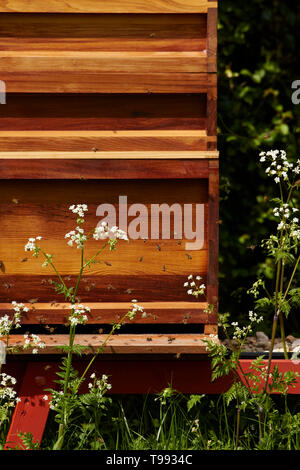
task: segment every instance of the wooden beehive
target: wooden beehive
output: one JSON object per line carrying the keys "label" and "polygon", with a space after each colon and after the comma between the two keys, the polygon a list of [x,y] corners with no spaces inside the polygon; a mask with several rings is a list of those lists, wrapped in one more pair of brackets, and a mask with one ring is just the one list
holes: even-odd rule
{"label": "wooden beehive", "polygon": [[[23,250],[29,236],[41,235],[46,252],[55,253],[58,268],[70,285],[78,272],[78,251],[66,246],[64,235],[74,228],[74,219],[68,209],[70,204],[85,203],[89,205],[88,226],[97,225],[96,207],[102,203],[111,203],[118,209],[119,195],[127,195],[129,204],[140,203],[148,207],[152,204],[204,204],[205,230],[204,245],[198,250],[186,250],[186,239],[142,239],[119,244],[116,253],[104,252],[101,264],[93,265],[83,280],[79,293],[80,300],[92,307],[88,333],[78,335],[77,341],[92,348],[98,346],[105,336],[99,335],[98,330],[125,312],[132,298],[137,298],[151,316],[137,319],[109,342],[104,352],[129,353],[204,353],[203,335],[217,332],[217,316],[203,312],[209,302],[217,306],[218,243],[218,161],[216,129],[217,2],[208,0],[67,0],[32,0],[1,0],[0,5],[0,78],[6,85],[6,105],[0,105],[0,176],[1,180],[0,287],[0,312],[8,312],[12,300],[32,303],[33,307],[22,323],[34,325],[54,325],[58,332],[44,336],[47,346],[44,352],[54,352],[53,345],[65,344],[67,337],[58,326],[66,322],[66,306],[60,303],[62,299],[53,289],[54,275]],[[192,301],[183,285],[189,274],[201,275],[207,286],[208,298]],[[98,242],[90,242],[89,252],[93,254]],[[19,336],[14,336],[15,343],[22,341]]]}

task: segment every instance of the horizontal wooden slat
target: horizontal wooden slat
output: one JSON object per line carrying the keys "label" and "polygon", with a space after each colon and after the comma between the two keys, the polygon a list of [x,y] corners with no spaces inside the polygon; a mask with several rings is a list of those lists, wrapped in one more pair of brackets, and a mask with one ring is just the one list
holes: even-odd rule
{"label": "horizontal wooden slat", "polygon": [[162,73],[174,72],[189,73],[196,73],[207,72],[207,57],[206,53],[193,51],[193,52],[182,51],[176,52],[161,52],[103,51],[76,52],[72,51],[50,51],[48,50],[40,52],[28,51],[0,51],[0,74],[8,70],[11,73],[25,73],[29,72],[40,73],[52,72],[54,69],[58,72],[92,72],[101,73],[105,72],[148,73],[158,69]]}
{"label": "horizontal wooden slat", "polygon": [[40,38],[26,38],[22,37],[12,38],[0,38],[0,51],[26,51],[30,53],[40,51],[63,51],[82,52],[87,51],[91,52],[102,51],[122,51],[126,52],[130,51],[143,52],[167,52],[184,51],[188,52],[195,51],[206,51],[206,39],[202,38],[181,39],[175,38],[152,39],[152,38],[143,39],[139,38],[100,38]]}
{"label": "horizontal wooden slat", "polygon": [[5,106],[0,106],[0,131],[20,130],[44,131],[53,130],[99,131],[106,130],[110,131],[133,130],[197,130],[205,128],[206,110],[206,94],[176,94],[176,96],[169,94],[67,94],[12,93],[9,97]]}
{"label": "horizontal wooden slat", "polygon": [[[89,302],[95,300],[103,302],[130,302],[133,298],[140,299],[144,302],[148,302],[154,299],[156,295],[165,301],[169,302],[186,300],[190,299],[184,286],[187,278],[186,271],[190,275],[189,260],[187,257],[182,263],[183,271],[180,275],[168,274],[168,264],[166,270],[157,275],[150,275],[146,274],[126,277],[111,274],[108,268],[106,274],[98,275],[90,275],[87,271],[79,285],[78,296],[83,303]],[[56,292],[54,282],[57,278],[46,270],[41,276],[35,274],[29,276],[25,274],[15,275],[10,275],[6,273],[2,273],[0,277],[0,302],[5,303],[9,303],[13,301],[24,302],[44,302],[63,301],[64,297]],[[64,276],[64,281],[69,286],[76,286],[77,276]],[[20,264],[30,262],[30,257],[22,254],[21,258],[17,258]],[[200,272],[197,268],[197,274],[202,275],[203,282],[207,286],[207,279],[206,272]],[[136,257],[135,263],[148,263],[147,258],[143,259]],[[193,318],[187,318],[187,322],[193,321]]]}
{"label": "horizontal wooden slat", "polygon": [[[205,272],[207,268],[207,249],[193,251],[188,261],[184,243],[180,247],[175,240],[165,240],[158,243],[162,246],[160,253],[154,241],[150,241],[145,244],[138,239],[128,244],[124,242],[118,245],[118,253],[111,253],[108,249],[100,258],[101,262],[93,265],[88,272],[96,275],[111,274],[127,277],[135,275],[156,275],[165,273],[175,275],[185,273],[186,276],[192,273]],[[8,238],[2,239],[0,241],[0,257],[7,273],[11,275],[22,274],[33,274],[40,275],[52,273],[50,268],[45,270],[40,259],[32,259],[26,263],[20,263],[20,258],[25,257],[24,249],[27,239],[9,239],[9,247],[7,247]],[[43,245],[46,252],[55,254],[55,264],[60,273],[65,276],[78,274],[80,266],[79,250],[67,246],[66,241],[60,241],[55,237],[51,240],[45,240]],[[86,258],[91,258],[98,249],[93,242],[85,251]],[[31,235],[35,235],[36,230],[32,226]],[[140,257],[144,259],[143,263],[137,262]],[[99,250],[103,244],[98,245]]]}
{"label": "horizontal wooden slat", "polygon": [[[186,235],[187,221],[192,226],[190,218],[186,216],[181,222],[181,229],[176,227],[173,221],[173,215],[167,214],[170,231],[168,238],[162,236],[162,223],[157,212],[153,212],[151,204],[179,204],[183,215],[183,204],[194,204],[193,219],[195,215],[195,203],[204,204],[204,213],[205,217],[203,229],[205,235],[207,226],[207,180],[188,182],[168,181],[122,181],[82,181],[79,185],[77,182],[25,181],[17,185],[11,181],[3,182],[0,189],[1,198],[0,219],[1,230],[0,237],[0,259],[2,263],[2,275],[52,275],[52,269],[42,268],[42,260],[33,258],[23,250],[29,237],[39,235],[43,237],[41,245],[46,252],[54,254],[56,267],[64,275],[78,275],[80,252],[75,248],[68,247],[64,235],[75,227],[76,221],[69,207],[72,203],[86,202],[89,209],[86,219],[85,230],[88,234],[102,219],[104,214],[97,214],[97,207],[103,203],[113,205],[117,217],[111,225],[119,225],[120,196],[127,196],[127,210],[133,204],[143,204],[146,210],[144,216],[140,216],[140,220],[147,228],[141,239],[118,243],[118,254],[107,249],[99,258],[101,262],[91,266],[87,273],[95,275],[118,275],[125,278],[131,283],[130,276],[141,275],[187,275],[193,273],[206,272],[207,264],[207,240],[205,236],[203,246],[189,254],[185,244],[188,240]],[[85,257],[89,258],[104,244],[90,239],[85,250]],[[150,239],[152,223],[157,226],[157,238]],[[136,215],[128,216],[128,234],[131,239],[130,224]],[[174,233],[182,230],[182,233],[174,239]],[[153,296],[159,296],[159,288]],[[27,262],[20,262],[26,257]]]}
{"label": "horizontal wooden slat", "polygon": [[42,149],[44,151],[78,151],[82,152],[89,151],[96,149],[103,151],[172,151],[184,151],[207,150],[208,142],[216,142],[216,137],[212,136],[208,137],[205,131],[184,131],[176,130],[168,131],[157,131],[52,131],[0,131],[0,152],[7,151],[38,151]]}
{"label": "horizontal wooden slat", "polygon": [[[126,319],[126,323],[131,324],[171,324],[176,323],[180,324],[187,323],[208,324],[213,322],[217,323],[217,316],[204,313],[207,303],[203,302],[140,302],[144,309],[147,315],[144,319],[139,312],[133,320]],[[24,304],[29,308],[29,312],[22,314],[21,324],[65,324],[68,320],[71,311],[70,304],[61,303],[55,304],[50,304],[37,303],[33,304]],[[103,303],[97,303],[84,303],[92,310],[87,315],[89,324],[110,324],[113,322],[118,322],[132,307],[132,303],[119,302]],[[0,315],[12,313],[12,305],[0,303]]]}
{"label": "horizontal wooden slat", "polygon": [[213,160],[201,159],[203,160],[187,160],[155,159],[126,160],[82,159],[34,159],[30,158],[24,159],[6,159],[3,157],[0,161],[0,179],[5,180],[13,179],[20,180],[40,179],[47,180],[57,179],[60,180],[66,179],[77,180],[114,180],[117,174],[119,180],[134,179],[134,180],[144,178],[152,180],[160,178],[163,182],[173,178],[181,180],[186,179],[190,180],[201,178],[207,178],[209,174],[209,167],[208,162]]}
{"label": "horizontal wooden slat", "polygon": [[26,93],[149,93],[207,93],[209,89],[215,96],[217,79],[215,74],[197,73],[164,73],[158,72],[138,73],[76,72],[18,72],[2,71],[1,78],[6,84],[6,91],[9,93],[15,93],[19,92]]}
{"label": "horizontal wooden slat", "polygon": [[90,152],[9,152],[0,152],[0,160],[11,160],[9,159],[18,160],[36,159],[41,160],[71,160],[78,159],[82,160],[91,159],[96,160],[100,159],[109,160],[137,160],[160,159],[164,160],[168,159],[173,160],[198,159],[216,159],[219,155],[219,151],[160,151],[130,152],[104,152],[91,150]]}
{"label": "horizontal wooden slat", "polygon": [[[102,353],[129,354],[172,354],[176,353],[187,354],[207,354],[206,346],[202,339],[209,338],[203,334],[172,334],[168,335],[164,334],[119,334],[111,337],[104,347]],[[46,344],[45,348],[39,350],[39,354],[50,354],[61,353],[60,346],[65,346],[69,344],[69,335],[39,335],[42,341]],[[81,334],[75,336],[74,344],[86,346],[85,353],[95,353],[106,339],[106,335],[93,335]],[[10,335],[9,347],[17,347],[24,345],[24,337],[21,335]],[[28,350],[22,351],[20,348],[20,353],[28,353]]]}
{"label": "horizontal wooden slat", "polygon": [[203,13],[207,12],[208,8],[217,8],[217,1],[210,2],[207,0],[142,0],[128,0],[125,4],[123,0],[50,0],[46,2],[43,0],[12,0],[2,0],[0,6],[0,12],[25,12],[68,13]]}
{"label": "horizontal wooden slat", "polygon": [[[126,49],[128,44],[130,50],[138,50],[148,43],[149,47],[153,46],[153,51],[157,48],[156,43],[162,40],[168,44],[167,50],[173,50],[172,41],[186,43],[186,50],[195,50],[190,48],[189,41],[200,41],[195,51],[206,49],[207,24],[207,15],[199,14],[128,14],[57,14],[20,14],[1,13],[0,43],[4,50],[30,49],[37,49],[41,48],[52,49],[52,45],[61,42],[65,43],[64,50],[114,50]],[[178,50],[185,50],[180,47]]]}

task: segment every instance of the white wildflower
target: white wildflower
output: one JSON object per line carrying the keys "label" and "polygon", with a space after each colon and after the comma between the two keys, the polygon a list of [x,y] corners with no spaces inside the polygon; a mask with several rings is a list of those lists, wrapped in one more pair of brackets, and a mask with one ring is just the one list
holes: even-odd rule
{"label": "white wildflower", "polygon": [[93,238],[96,240],[104,240],[108,238],[114,240],[120,239],[123,240],[128,241],[128,237],[125,231],[122,230],[116,226],[114,226],[110,228],[106,222],[102,222],[101,224],[96,227],[94,231]]}
{"label": "white wildflower", "polygon": [[145,312],[143,307],[139,305],[138,304],[136,299],[133,299],[132,302],[133,305],[132,306],[130,310],[129,310],[127,314],[129,319],[132,320],[135,318],[136,314],[140,312],[141,313],[143,318],[147,317],[147,313]]}
{"label": "white wildflower", "polygon": [[70,238],[70,239],[67,243],[68,245],[72,247],[74,242],[76,244],[78,249],[82,249],[84,247],[84,243],[87,239],[86,235],[84,235],[84,228],[83,230],[80,226],[76,227],[77,232],[74,230],[71,231],[65,235],[65,239]]}
{"label": "white wildflower", "polygon": [[70,307],[72,311],[71,316],[70,314],[69,319],[70,325],[75,326],[79,324],[85,325],[87,323],[88,319],[86,313],[90,313],[90,308],[81,304],[75,305],[77,304],[74,304],[70,306]]}
{"label": "white wildflower", "polygon": [[82,218],[84,218],[85,215],[84,212],[88,211],[88,206],[85,204],[78,204],[76,205],[71,205],[69,208],[69,210],[73,212],[75,214]]}
{"label": "white wildflower", "polygon": [[37,250],[36,241],[37,240],[41,240],[42,238],[41,236],[37,236],[37,237],[34,238],[34,237],[29,238],[27,244],[25,246],[25,251],[33,251],[33,252]]}

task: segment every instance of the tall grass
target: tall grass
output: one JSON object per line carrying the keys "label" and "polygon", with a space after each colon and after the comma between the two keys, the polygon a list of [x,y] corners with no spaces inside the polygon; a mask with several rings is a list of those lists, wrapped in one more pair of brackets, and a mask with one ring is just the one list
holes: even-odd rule
{"label": "tall grass", "polygon": [[[204,450],[236,450],[236,407],[234,403],[227,407],[224,396],[186,396],[168,389],[167,395],[163,392],[158,396],[130,395],[126,396],[116,396],[108,402],[106,412],[102,417],[100,429],[96,432],[92,422],[87,422],[79,414],[77,421],[73,423],[66,437],[64,448],[70,450]],[[258,421],[255,412],[242,414],[240,418],[240,436],[238,450],[300,450],[300,405],[298,397],[274,396],[272,400],[273,405],[263,424],[264,428],[264,439],[260,442]],[[49,418],[41,449],[51,449],[56,437],[53,431],[53,414]]]}

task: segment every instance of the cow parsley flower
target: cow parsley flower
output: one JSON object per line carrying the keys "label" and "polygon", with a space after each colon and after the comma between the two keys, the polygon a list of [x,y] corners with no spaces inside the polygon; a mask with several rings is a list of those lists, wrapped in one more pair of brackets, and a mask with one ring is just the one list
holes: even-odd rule
{"label": "cow parsley flower", "polygon": [[145,312],[143,307],[139,305],[138,304],[136,299],[134,299],[130,302],[132,302],[132,306],[130,310],[127,313],[128,318],[131,320],[133,320],[138,312],[142,313],[142,317],[145,318],[147,315],[147,313]]}
{"label": "cow parsley flower", "polygon": [[[187,289],[187,294],[195,296],[196,298],[200,295],[204,295],[206,288],[205,284],[200,284],[199,282],[195,282],[193,278],[193,275],[192,274],[188,276],[188,282],[186,282],[182,285],[185,287],[189,287],[188,291]],[[196,281],[200,281],[202,279],[201,276],[196,276]]]}
{"label": "cow parsley flower", "polygon": [[289,181],[289,171],[296,173],[300,172],[300,168],[299,163],[294,169],[294,164],[287,160],[286,152],[282,150],[271,150],[267,152],[262,152],[259,154],[260,158],[260,162],[268,162],[269,166],[267,167],[265,171],[267,175],[274,177],[274,181],[278,184],[282,181]]}
{"label": "cow parsley flower", "polygon": [[25,350],[29,348],[32,348],[32,352],[33,354],[37,354],[39,349],[43,349],[47,346],[46,345],[41,339],[38,335],[32,334],[24,334],[24,345],[23,347]]}
{"label": "cow parsley flower", "polygon": [[21,400],[17,397],[17,394],[13,387],[16,383],[17,382],[15,378],[5,373],[0,373],[0,399],[2,411],[3,412],[5,408],[7,409],[15,406],[16,403]]}
{"label": "cow parsley flower", "polygon": [[94,230],[93,237],[96,240],[104,240],[108,238],[111,239],[115,240],[119,239],[123,240],[128,241],[128,238],[126,232],[120,229],[116,226],[110,227],[108,226],[107,222],[102,222],[101,224],[97,226]]}
{"label": "cow parsley flower", "polygon": [[32,251],[34,257],[38,257],[39,251],[40,251],[40,247],[36,245],[36,241],[39,241],[43,238],[40,236],[36,236],[38,237],[33,237],[29,238],[27,243],[24,248],[25,252],[30,251]]}
{"label": "cow parsley flower", "polygon": [[1,317],[0,318],[0,338],[4,336],[8,336],[13,328],[20,328],[21,318],[22,311],[23,312],[27,312],[30,310],[22,303],[17,303],[16,301],[12,301],[12,306],[14,311],[13,315],[10,315],[6,314]]}
{"label": "cow parsley flower", "polygon": [[90,308],[81,304],[76,305],[74,304],[70,306],[70,307],[72,311],[71,316],[70,314],[69,319],[70,325],[75,326],[79,324],[85,325],[88,320],[86,313],[90,313]]}
{"label": "cow parsley flower", "polygon": [[88,210],[88,206],[85,204],[78,204],[76,205],[74,204],[70,206],[69,209],[71,211],[75,214],[81,218],[84,218],[86,210],[87,212]]}
{"label": "cow parsley flower", "polygon": [[93,382],[88,383],[89,392],[92,396],[98,400],[101,400],[104,396],[106,392],[112,388],[111,384],[107,383],[108,377],[108,376],[104,374],[102,375],[101,379],[98,379],[94,373],[93,376]]}
{"label": "cow parsley flower", "polygon": [[249,312],[249,318],[250,322],[255,323],[259,323],[263,321],[263,317],[262,316],[258,317],[256,312],[250,311]]}
{"label": "cow parsley flower", "polygon": [[67,243],[68,245],[72,247],[75,242],[75,246],[76,244],[78,249],[82,249],[84,246],[85,241],[87,240],[87,236],[84,233],[84,229],[78,226],[76,227],[76,231],[74,230],[71,231],[65,235],[65,239],[71,238],[70,239]]}

